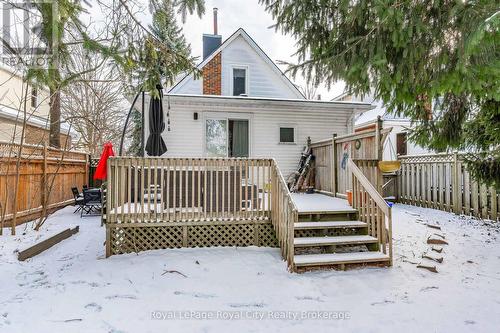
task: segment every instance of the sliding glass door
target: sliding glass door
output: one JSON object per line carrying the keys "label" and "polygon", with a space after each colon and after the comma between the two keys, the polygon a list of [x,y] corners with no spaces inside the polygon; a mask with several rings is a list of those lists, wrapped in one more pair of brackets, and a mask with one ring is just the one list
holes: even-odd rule
{"label": "sliding glass door", "polygon": [[210,118],[205,119],[205,136],[206,154],[210,157],[249,157],[249,147],[250,143],[249,136],[249,119],[235,119],[228,117],[224,118],[220,117],[214,118],[210,117]]}

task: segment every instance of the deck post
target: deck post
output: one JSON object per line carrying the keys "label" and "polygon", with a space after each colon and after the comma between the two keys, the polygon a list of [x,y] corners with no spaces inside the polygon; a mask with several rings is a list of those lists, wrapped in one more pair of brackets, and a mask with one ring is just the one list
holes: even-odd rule
{"label": "deck post", "polygon": [[[383,159],[383,143],[381,142],[382,138],[381,134],[382,124],[381,116],[377,116],[376,125],[375,140],[376,152],[377,160],[380,161]],[[382,173],[378,167],[377,165],[376,168],[376,188],[379,193],[382,193],[382,186],[383,182]]]}
{"label": "deck post", "polygon": [[338,186],[336,176],[337,178],[337,156],[336,139],[337,135],[338,134],[334,133],[332,139],[332,154],[331,159],[332,157],[331,166],[331,181],[332,183],[331,188],[334,196],[336,196]]}

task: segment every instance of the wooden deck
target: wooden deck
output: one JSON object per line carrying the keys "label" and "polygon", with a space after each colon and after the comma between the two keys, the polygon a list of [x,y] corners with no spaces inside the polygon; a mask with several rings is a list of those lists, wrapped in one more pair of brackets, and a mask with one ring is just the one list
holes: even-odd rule
{"label": "wooden deck", "polygon": [[279,246],[291,272],[320,266],[344,268],[345,264],[363,264],[372,263],[390,265],[392,257],[390,208],[357,166],[350,159],[348,164],[353,176],[353,207],[346,200],[323,194],[297,194],[291,193],[275,161],[271,159],[211,158],[194,159],[184,158],[111,158],[108,162],[108,176],[106,207],[106,256],[157,249],[185,247],[240,246]]}

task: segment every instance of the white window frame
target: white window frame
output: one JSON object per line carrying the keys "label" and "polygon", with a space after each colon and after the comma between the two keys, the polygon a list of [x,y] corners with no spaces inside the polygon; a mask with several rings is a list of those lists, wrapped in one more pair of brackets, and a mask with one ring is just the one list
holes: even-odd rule
{"label": "white window frame", "polygon": [[245,71],[245,93],[248,97],[250,95],[249,76],[250,75],[249,71],[249,67],[248,65],[238,64],[231,64],[230,67],[230,76],[229,74],[230,80],[229,84],[230,90],[230,96],[234,96],[234,69],[244,69]]}
{"label": "white window frame", "polygon": [[[297,144],[298,130],[297,124],[279,124],[278,127],[278,143],[281,145],[295,145]],[[292,142],[281,142],[281,132],[280,134],[281,128],[293,128],[294,132],[294,141]]]}
{"label": "white window frame", "polygon": [[[203,156],[208,157],[207,145],[206,138],[206,121],[210,119],[221,120],[225,120],[228,127],[229,125],[229,120],[247,120],[249,125],[248,131],[249,139],[249,158],[253,156],[253,115],[248,113],[235,113],[215,112],[207,111],[203,113],[203,136],[202,140],[203,150]],[[226,141],[227,139],[226,152],[226,157],[228,157],[229,143],[229,128],[227,128],[227,134]]]}

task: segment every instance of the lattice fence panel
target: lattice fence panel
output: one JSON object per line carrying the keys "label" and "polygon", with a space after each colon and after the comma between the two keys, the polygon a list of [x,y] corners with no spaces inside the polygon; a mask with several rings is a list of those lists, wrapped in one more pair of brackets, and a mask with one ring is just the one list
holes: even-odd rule
{"label": "lattice fence panel", "polygon": [[189,247],[247,246],[264,246],[277,247],[278,244],[272,223],[249,223],[247,224],[228,224],[216,225],[212,224],[200,225],[170,226],[148,226],[134,227],[108,226],[107,231],[109,234],[108,238],[110,242],[109,251],[109,255],[129,253],[158,249]]}
{"label": "lattice fence panel", "polygon": [[182,247],[182,227],[174,226],[150,226],[146,227],[118,227],[109,229],[111,245],[111,254],[119,254],[137,252],[156,249],[177,248]]}
{"label": "lattice fence panel", "polygon": [[356,229],[348,228],[339,228],[337,229],[326,229],[322,230],[318,229],[302,230],[295,230],[295,237],[312,237],[333,236],[343,236],[354,235],[358,234]]}
{"label": "lattice fence panel", "polygon": [[245,246],[254,245],[254,225],[246,224],[236,224],[232,225],[206,225],[188,226],[188,247],[201,247],[224,246]]}
{"label": "lattice fence panel", "polygon": [[264,247],[279,247],[279,246],[275,231],[271,223],[267,223],[269,224],[261,224],[257,225],[259,229],[258,232],[258,245]]}

